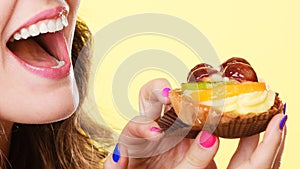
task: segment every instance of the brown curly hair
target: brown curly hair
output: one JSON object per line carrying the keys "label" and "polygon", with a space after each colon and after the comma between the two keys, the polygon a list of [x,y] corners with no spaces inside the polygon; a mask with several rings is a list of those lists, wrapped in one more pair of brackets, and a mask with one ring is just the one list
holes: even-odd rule
{"label": "brown curly hair", "polygon": [[[6,168],[19,169],[90,169],[88,168],[97,169],[103,168],[103,160],[107,154],[105,148],[112,145],[113,137],[111,131],[101,126],[90,118],[83,109],[83,103],[87,95],[87,87],[89,75],[91,53],[91,33],[86,25],[82,20],[78,19],[77,21],[72,48],[72,61],[74,69],[74,73],[76,80],[79,92],[80,103],[75,113],[67,119],[58,122],[47,124],[14,124],[12,131],[9,156],[8,156]],[[92,138],[96,136],[98,138],[96,143]],[[91,132],[86,132],[84,131],[93,131]],[[2,159],[1,162],[6,161]]]}

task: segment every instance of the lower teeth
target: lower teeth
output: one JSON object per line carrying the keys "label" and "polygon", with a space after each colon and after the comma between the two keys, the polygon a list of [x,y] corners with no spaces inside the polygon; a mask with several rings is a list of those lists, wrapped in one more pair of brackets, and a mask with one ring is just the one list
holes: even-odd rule
{"label": "lower teeth", "polygon": [[57,61],[57,65],[55,66],[50,67],[53,68],[57,69],[63,66],[65,63],[64,61],[59,61],[55,60]]}

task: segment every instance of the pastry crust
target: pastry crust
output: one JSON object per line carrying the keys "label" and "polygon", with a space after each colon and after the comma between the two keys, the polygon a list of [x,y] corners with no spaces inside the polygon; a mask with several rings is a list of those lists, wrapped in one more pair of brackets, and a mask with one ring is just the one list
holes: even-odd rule
{"label": "pastry crust", "polygon": [[272,117],[281,112],[282,112],[283,106],[282,102],[277,94],[273,106],[269,110],[265,112],[257,113],[239,114],[235,112],[219,112],[212,110],[209,106],[201,105],[191,100],[189,97],[182,95],[181,89],[174,89],[170,91],[169,95],[172,106],[180,120],[185,124],[190,127],[191,131],[199,131],[203,129],[203,127],[207,130],[214,133],[217,136],[227,138],[238,138],[245,137],[260,133],[265,130],[268,124]]}

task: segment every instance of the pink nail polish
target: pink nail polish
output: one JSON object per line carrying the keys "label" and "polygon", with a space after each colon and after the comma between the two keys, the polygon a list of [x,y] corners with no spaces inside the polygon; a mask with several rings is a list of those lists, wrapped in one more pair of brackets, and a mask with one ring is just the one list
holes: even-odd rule
{"label": "pink nail polish", "polygon": [[162,91],[162,95],[165,97],[169,97],[169,91],[172,89],[168,88],[164,88]]}
{"label": "pink nail polish", "polygon": [[213,146],[215,144],[216,140],[216,136],[212,135],[212,134],[205,131],[202,131],[200,138],[200,145],[205,148],[209,148]]}
{"label": "pink nail polish", "polygon": [[163,133],[161,132],[163,132],[162,129],[159,128],[155,126],[154,126],[150,128],[150,131],[155,132]]}

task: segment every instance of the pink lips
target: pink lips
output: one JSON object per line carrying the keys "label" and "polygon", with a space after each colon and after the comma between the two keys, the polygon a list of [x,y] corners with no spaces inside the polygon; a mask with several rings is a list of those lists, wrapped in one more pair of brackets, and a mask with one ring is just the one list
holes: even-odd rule
{"label": "pink lips", "polygon": [[[56,43],[57,49],[59,52],[59,56],[57,56],[60,60],[65,62],[65,63],[62,67],[58,68],[44,67],[38,66],[34,66],[21,59],[17,56],[11,51],[7,48],[8,50],[15,59],[26,69],[33,73],[42,77],[48,78],[51,79],[60,79],[65,77],[69,75],[70,73],[71,64],[68,51],[66,40],[63,33],[63,30],[58,32],[53,33],[53,37],[56,39],[51,43]],[[42,12],[32,18],[20,27],[17,31],[23,28],[38,22],[42,20],[49,19],[55,19],[63,14],[68,12],[65,7],[57,7],[59,8],[50,9]]]}

